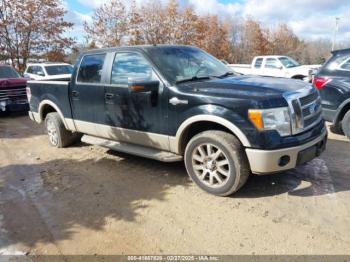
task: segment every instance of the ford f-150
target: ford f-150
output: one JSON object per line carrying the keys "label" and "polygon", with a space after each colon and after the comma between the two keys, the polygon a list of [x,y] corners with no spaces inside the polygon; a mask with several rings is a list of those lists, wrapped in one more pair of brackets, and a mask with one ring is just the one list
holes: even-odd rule
{"label": "ford f-150", "polygon": [[39,123],[45,122],[50,143],[56,147],[65,147],[80,139],[86,143],[107,147],[115,150],[168,162],[184,160],[188,174],[199,187],[212,194],[226,196],[235,192],[244,184],[251,173],[258,174],[273,173],[291,169],[320,155],[326,146],[327,132],[321,114],[321,104],[318,90],[309,84],[302,81],[253,76],[237,76],[223,63],[200,49],[189,46],[163,45],[152,45],[91,50],[81,54],[78,58],[70,81],[29,81],[27,90],[30,107],[29,118]]}

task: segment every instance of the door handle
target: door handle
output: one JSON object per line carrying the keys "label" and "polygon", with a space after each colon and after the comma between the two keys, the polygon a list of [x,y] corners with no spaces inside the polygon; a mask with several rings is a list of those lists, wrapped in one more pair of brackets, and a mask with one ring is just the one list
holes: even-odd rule
{"label": "door handle", "polygon": [[105,93],[105,99],[112,99],[114,96],[114,94],[110,93]]}
{"label": "door handle", "polygon": [[72,92],[72,97],[78,97],[79,96],[79,92],[74,90]]}
{"label": "door handle", "polygon": [[181,104],[188,104],[188,100],[181,100],[176,97],[174,97],[170,99],[169,102],[171,104],[175,106]]}

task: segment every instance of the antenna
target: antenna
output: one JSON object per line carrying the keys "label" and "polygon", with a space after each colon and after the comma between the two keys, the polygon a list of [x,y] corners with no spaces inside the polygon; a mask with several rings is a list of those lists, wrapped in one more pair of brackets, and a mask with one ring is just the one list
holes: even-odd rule
{"label": "antenna", "polygon": [[335,28],[333,37],[332,50],[333,51],[335,49],[336,43],[337,34],[339,29],[339,22],[340,18],[339,17],[335,17]]}

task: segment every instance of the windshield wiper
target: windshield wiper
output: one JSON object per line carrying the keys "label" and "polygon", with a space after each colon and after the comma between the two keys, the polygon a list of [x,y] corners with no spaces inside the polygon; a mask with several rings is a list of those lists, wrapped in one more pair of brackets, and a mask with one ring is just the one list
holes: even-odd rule
{"label": "windshield wiper", "polygon": [[206,79],[212,79],[208,76],[193,76],[193,77],[180,80],[176,81],[177,84],[180,83],[186,82],[195,81]]}
{"label": "windshield wiper", "polygon": [[235,73],[231,71],[229,71],[221,75],[215,77],[219,78],[223,78],[231,75],[235,75]]}

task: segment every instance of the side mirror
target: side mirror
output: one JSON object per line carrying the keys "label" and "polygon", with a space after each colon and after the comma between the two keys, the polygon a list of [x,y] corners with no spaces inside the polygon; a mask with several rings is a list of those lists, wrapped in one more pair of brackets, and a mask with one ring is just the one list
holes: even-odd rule
{"label": "side mirror", "polygon": [[128,86],[130,91],[133,92],[142,92],[157,91],[159,87],[159,83],[160,84],[158,80],[140,79],[129,79],[128,82]]}

